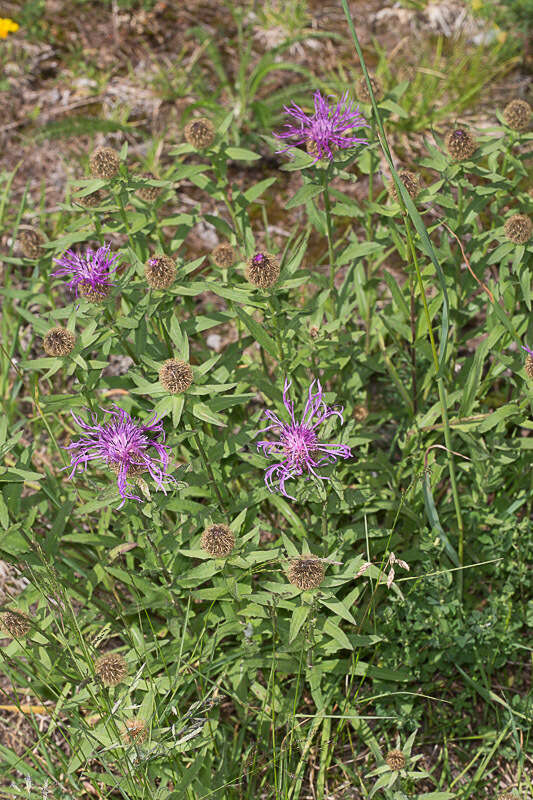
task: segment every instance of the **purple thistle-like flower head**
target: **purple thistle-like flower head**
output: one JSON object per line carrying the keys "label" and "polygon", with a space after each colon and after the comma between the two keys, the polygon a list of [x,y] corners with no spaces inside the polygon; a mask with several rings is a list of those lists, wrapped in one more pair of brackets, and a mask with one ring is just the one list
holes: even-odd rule
{"label": "purple thistle-like flower head", "polygon": [[523,349],[527,351],[527,353],[533,357],[533,350],[526,346],[521,346],[521,349]]}
{"label": "purple thistle-like flower head", "polygon": [[[279,441],[259,441],[256,448],[262,449],[265,456],[281,455],[283,460],[266,469],[265,482],[270,492],[275,491],[274,482],[279,487],[279,491],[286,497],[296,500],[285,491],[285,481],[308,472],[308,480],[312,475],[322,480],[330,480],[327,476],[317,475],[316,468],[325,463],[335,463],[338,458],[350,458],[352,454],[350,448],[342,444],[327,444],[320,441],[317,434],[318,427],[328,418],[333,415],[338,415],[343,423],[342,411],[327,406],[322,397],[321,381],[313,381],[309,388],[308,397],[301,420],[297,422],[294,415],[294,406],[288,395],[291,384],[286,378],[283,393],[283,401],[291,419],[290,423],[283,422],[270,410],[265,411],[265,415],[272,423],[260,431],[275,430],[279,437]],[[313,394],[314,383],[318,383],[318,390]]]}
{"label": "purple thistle-like flower head", "polygon": [[52,276],[70,276],[71,280],[67,283],[67,287],[76,293],[76,298],[79,293],[93,300],[104,299],[108,296],[110,289],[114,284],[110,281],[111,274],[117,269],[118,265],[114,265],[118,255],[111,256],[109,244],[95,250],[87,249],[85,256],[77,254],[71,250],[67,250],[60,259],[52,259],[61,266],[53,272]]}
{"label": "purple thistle-like flower head", "polygon": [[[100,409],[112,417],[102,424],[98,423],[96,415],[91,414],[92,426],[86,423],[71,412],[74,419],[85,435],[65,448],[71,451],[71,462],[72,470],[68,478],[72,478],[78,467],[85,470],[89,461],[100,459],[117,473],[117,484],[122,500],[119,509],[123,506],[126,498],[142,500],[128,491],[127,478],[148,472],[161,490],[167,494],[163,483],[176,480],[167,474],[169,459],[168,445],[164,445],[165,435],[162,425],[155,414],[148,422],[142,423],[134,419],[124,410],[114,404],[114,410]],[[162,442],[158,441],[162,435]]]}
{"label": "purple thistle-like flower head", "polygon": [[317,148],[312,150],[316,154],[313,164],[325,157],[333,159],[332,147],[342,149],[351,148],[358,144],[368,144],[368,141],[357,137],[344,135],[347,131],[362,127],[370,127],[359,113],[359,106],[354,108],[354,104],[348,100],[348,92],[344,94],[339,102],[330,106],[326,98],[322,97],[320,91],[316,91],[314,95],[315,114],[311,116],[305,113],[300,107],[295,104],[291,107],[284,106],[285,113],[291,116],[296,120],[297,124],[287,123],[285,127],[289,130],[279,134],[273,133],[275,137],[281,139],[297,137],[297,140],[284,149],[276,152],[283,153],[291,148],[313,141]]}

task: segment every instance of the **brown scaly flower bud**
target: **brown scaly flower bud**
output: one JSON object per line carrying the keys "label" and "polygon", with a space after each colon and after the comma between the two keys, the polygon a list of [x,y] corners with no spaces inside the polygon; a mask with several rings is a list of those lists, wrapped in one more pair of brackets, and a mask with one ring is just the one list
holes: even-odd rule
{"label": "brown scaly flower bud", "polygon": [[317,338],[319,333],[319,327],[315,325],[311,325],[309,329],[309,334],[312,339],[316,339]]}
{"label": "brown scaly flower bud", "polygon": [[526,101],[519,99],[514,99],[504,108],[503,116],[508,126],[512,129],[518,131],[526,131],[529,127],[532,110],[531,106]]}
{"label": "brown scaly flower bud", "polygon": [[211,255],[216,265],[223,268],[230,268],[235,262],[235,252],[232,246],[228,242],[223,242],[216,246],[212,251]]}
{"label": "brown scaly flower bud", "polygon": [[78,294],[92,303],[100,303],[105,301],[111,293],[113,287],[103,284],[101,284],[96,287],[88,282],[80,282],[78,285]]}
{"label": "brown scaly flower bud", "polygon": [[[408,170],[401,170],[398,174],[401,181],[402,182],[411,198],[415,199],[421,188],[418,175]],[[395,183],[393,180],[389,186],[389,193],[394,200],[398,201],[398,195]]]}
{"label": "brown scaly flower bud", "polygon": [[469,160],[477,148],[477,142],[473,135],[464,129],[458,128],[449,132],[446,138],[446,148],[454,160],[459,161]]}
{"label": "brown scaly flower bud", "polygon": [[387,753],[385,760],[390,769],[395,771],[399,771],[405,768],[406,763],[406,759],[404,753],[399,750],[395,749]]}
{"label": "brown scaly flower bud", "polygon": [[280,266],[278,261],[273,255],[266,253],[258,252],[248,261],[245,272],[247,280],[256,287],[268,288],[274,285],[278,280],[280,273]]}
{"label": "brown scaly flower bud", "polygon": [[533,226],[529,217],[523,214],[514,214],[505,222],[504,229],[504,233],[508,239],[517,244],[525,244],[531,236]]}
{"label": "brown scaly flower bud", "polygon": [[193,381],[193,371],[190,365],[182,360],[172,359],[167,359],[159,371],[159,380],[162,386],[171,394],[176,394],[185,392],[191,385]]}
{"label": "brown scaly flower bud", "polygon": [[[318,147],[315,141],[310,139],[306,143],[306,150],[309,155],[315,158],[319,155]],[[332,153],[338,152],[339,147],[331,142],[329,146]],[[326,157],[323,156],[322,161],[326,161]]]}
{"label": "brown scaly flower bud", "polygon": [[[138,197],[147,203],[153,203],[161,193],[161,188],[148,185],[144,187],[139,188],[136,193]],[[156,176],[152,173],[148,171],[149,172],[143,172],[140,177],[145,178],[149,180],[157,180]]]}
{"label": "brown scaly flower bud", "polygon": [[42,245],[46,240],[44,234],[40,231],[33,228],[21,230],[18,235],[18,241],[21,249],[25,257],[35,260],[42,256],[45,252]]}
{"label": "brown scaly flower bud", "polygon": [[176,277],[176,265],[174,261],[171,257],[164,255],[159,255],[149,259],[145,266],[145,276],[149,286],[155,289],[168,289],[172,284]]}
{"label": "brown scaly flower bud", "polygon": [[76,341],[76,337],[74,333],[62,327],[53,327],[45,335],[43,341],[43,349],[48,356],[55,357],[62,357],[68,355],[73,349]]}
{"label": "brown scaly flower bud", "polygon": [[0,630],[13,638],[19,639],[27,634],[31,627],[31,622],[28,614],[19,610],[13,610],[11,611],[7,611],[0,614]]}
{"label": "brown scaly flower bud", "polygon": [[126,720],[124,727],[122,729],[122,737],[125,742],[139,744],[143,743],[147,737],[147,723],[142,719],[137,717]]}
{"label": "brown scaly flower bud", "polygon": [[105,686],[116,686],[127,676],[128,672],[126,661],[122,655],[118,653],[106,653],[98,658],[95,664],[95,672]]}
{"label": "brown scaly flower bud", "polygon": [[89,164],[91,175],[96,178],[103,179],[110,179],[117,175],[119,170],[120,160],[119,154],[113,149],[109,147],[97,147],[90,156]]}
{"label": "brown scaly flower bud", "polygon": [[[86,208],[93,208],[102,204],[108,196],[108,193],[103,189],[97,189],[97,190],[88,195],[82,196],[84,197],[73,198],[72,202]],[[83,187],[79,186],[74,188],[74,192],[80,191]]]}
{"label": "brown scaly flower bud", "polygon": [[526,358],[525,364],[524,367],[526,373],[529,378],[533,379],[533,356],[529,353]]}
{"label": "brown scaly flower bud", "polygon": [[[371,103],[371,97],[368,88],[365,76],[363,75],[357,82],[357,88],[356,95],[365,103]],[[378,79],[369,75],[370,82],[376,102],[379,102],[382,98],[384,93],[381,85]]]}
{"label": "brown scaly flower bud", "polygon": [[185,127],[184,134],[186,141],[196,149],[205,149],[211,146],[215,137],[215,130],[213,125],[209,119],[202,117],[189,122]]}
{"label": "brown scaly flower bud", "polygon": [[369,413],[367,408],[363,405],[358,405],[354,407],[353,416],[356,421],[362,423],[367,419]]}
{"label": "brown scaly flower bud", "polygon": [[317,588],[323,582],[325,575],[325,570],[322,561],[312,554],[307,554],[291,559],[288,575],[288,581],[302,590],[308,590]]}
{"label": "brown scaly flower bud", "polygon": [[208,527],[203,533],[201,539],[201,548],[213,557],[220,558],[228,556],[232,551],[235,545],[235,538],[231,530],[227,525],[221,524],[215,524]]}

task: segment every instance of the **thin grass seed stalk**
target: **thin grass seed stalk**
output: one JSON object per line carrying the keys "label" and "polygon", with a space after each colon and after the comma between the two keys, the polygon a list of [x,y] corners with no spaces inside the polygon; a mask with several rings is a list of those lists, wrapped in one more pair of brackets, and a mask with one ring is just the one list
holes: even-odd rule
{"label": "thin grass seed stalk", "polygon": [[63,357],[69,354],[73,350],[76,341],[76,337],[74,333],[62,327],[54,327],[47,332],[43,340],[43,349],[48,356],[55,357]]}

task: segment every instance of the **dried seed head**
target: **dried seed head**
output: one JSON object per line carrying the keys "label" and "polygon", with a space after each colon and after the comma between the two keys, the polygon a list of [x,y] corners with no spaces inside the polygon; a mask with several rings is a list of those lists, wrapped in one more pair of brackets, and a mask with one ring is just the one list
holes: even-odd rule
{"label": "dried seed head", "polygon": [[[411,198],[415,199],[421,189],[419,176],[409,170],[401,170],[398,174],[401,181],[402,182]],[[393,180],[389,186],[389,190],[391,197],[398,202],[398,195],[395,183]]]}
{"label": "dried seed head", "polygon": [[[73,202],[85,208],[93,208],[102,204],[108,196],[108,193],[103,189],[98,189],[85,197],[73,198]],[[80,191],[84,187],[78,186],[74,188],[74,192]]]}
{"label": "dried seed head", "polygon": [[526,358],[525,365],[524,364],[525,371],[528,377],[532,379],[533,379],[533,356],[529,353]]}
{"label": "dried seed head", "polygon": [[74,333],[62,327],[54,327],[47,331],[43,340],[43,349],[48,356],[55,357],[60,357],[68,355],[74,348],[76,337]]}
{"label": "dried seed head", "polygon": [[[371,99],[365,76],[363,76],[357,80],[357,95],[364,103],[371,103]],[[383,95],[383,90],[381,85],[377,78],[369,76],[371,86],[376,102],[382,99]]]}
{"label": "dried seed head", "polygon": [[514,99],[504,108],[503,116],[508,126],[512,129],[518,131],[526,131],[529,127],[532,110],[531,106],[526,101],[519,99]]}
{"label": "dried seed head", "polygon": [[167,359],[159,371],[159,380],[162,385],[169,393],[174,394],[185,392],[191,385],[193,381],[193,371],[191,367],[188,363],[181,360],[173,359]]}
{"label": "dried seed head", "polygon": [[215,247],[212,252],[211,255],[216,265],[223,268],[230,268],[235,262],[235,252],[232,246],[228,242],[223,242]]}
{"label": "dried seed head", "polygon": [[201,539],[201,548],[213,557],[220,558],[228,556],[235,546],[235,538],[232,532],[228,526],[223,524],[215,524],[208,527],[203,533]]}
{"label": "dried seed head", "polygon": [[125,742],[139,744],[145,741],[147,737],[147,723],[142,719],[137,717],[126,720],[124,727],[122,729],[122,737]]}
{"label": "dried seed head", "polygon": [[406,759],[404,754],[401,750],[394,749],[387,753],[385,760],[390,769],[396,771],[400,771],[405,767],[406,763]]}
{"label": "dried seed head", "polygon": [[513,792],[509,792],[505,792],[502,794],[498,796],[498,800],[519,800],[518,796]]}
{"label": "dried seed head", "polygon": [[83,281],[78,284],[78,293],[84,298],[93,303],[100,303],[105,301],[111,293],[112,287],[105,285],[94,286],[87,282]]}
{"label": "dried seed head", "polygon": [[454,160],[459,161],[463,161],[469,159],[473,154],[477,148],[477,143],[473,135],[466,130],[458,128],[449,132],[446,138],[446,148]]}
{"label": "dried seed head", "polygon": [[[153,203],[161,193],[161,187],[147,186],[138,189],[136,193],[138,197],[147,203]],[[156,176],[152,173],[148,171],[149,172],[145,172],[140,176],[149,180],[157,180]]]}
{"label": "dried seed head", "polygon": [[289,582],[303,590],[308,590],[316,588],[323,582],[325,575],[325,570],[322,561],[314,555],[309,554],[291,559],[288,575]]}
{"label": "dried seed head", "polygon": [[19,232],[18,239],[20,247],[25,257],[36,260],[45,253],[44,249],[42,245],[46,240],[44,234],[40,231],[31,227],[30,229],[24,229]]}
{"label": "dried seed head", "polygon": [[165,255],[159,255],[149,259],[145,266],[145,277],[150,287],[156,289],[168,289],[174,281],[176,276],[176,265],[173,259]]}
{"label": "dried seed head", "polygon": [[515,214],[506,221],[504,228],[504,233],[508,239],[517,244],[525,244],[531,236],[533,226],[529,217],[523,214]]}
{"label": "dried seed head", "polygon": [[103,179],[109,179],[114,177],[119,172],[120,159],[119,154],[113,149],[109,147],[97,147],[90,156],[89,164],[91,175],[96,178]]}
{"label": "dried seed head", "polygon": [[319,333],[319,329],[317,326],[313,325],[309,327],[309,334],[312,339],[316,339],[317,338]]}
{"label": "dried seed head", "polygon": [[108,653],[99,657],[95,664],[95,671],[97,675],[101,680],[105,686],[116,686],[127,676],[128,672],[126,661],[122,655],[117,653]]}
{"label": "dried seed head", "polygon": [[369,413],[367,408],[363,405],[358,405],[354,407],[353,415],[354,419],[358,422],[364,422],[367,418]]}
{"label": "dried seed head", "polygon": [[19,610],[13,610],[11,611],[7,611],[0,614],[0,630],[13,638],[19,639],[20,638],[27,634],[31,627],[31,622],[28,614]]}
{"label": "dried seed head", "polygon": [[247,280],[256,287],[267,288],[273,286],[278,280],[280,273],[280,266],[275,256],[267,253],[258,252],[248,261],[245,272]]}
{"label": "dried seed head", "polygon": [[184,134],[186,141],[196,149],[206,149],[213,143],[215,136],[215,130],[213,125],[209,119],[202,117],[189,122],[185,127]]}

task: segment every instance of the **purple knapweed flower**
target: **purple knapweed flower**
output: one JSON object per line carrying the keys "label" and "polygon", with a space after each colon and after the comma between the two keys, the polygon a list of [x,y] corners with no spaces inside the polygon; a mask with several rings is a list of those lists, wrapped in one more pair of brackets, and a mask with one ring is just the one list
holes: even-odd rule
{"label": "purple knapweed flower", "polygon": [[314,95],[315,112],[313,116],[306,114],[300,107],[295,104],[291,107],[284,106],[284,111],[295,119],[298,124],[286,123],[288,129],[285,133],[273,134],[278,139],[297,137],[297,140],[284,149],[276,152],[283,153],[292,148],[308,142],[314,143],[311,153],[315,155],[314,163],[325,157],[333,159],[332,147],[343,149],[350,148],[358,144],[368,144],[368,141],[354,136],[344,136],[345,132],[360,127],[370,127],[359,113],[359,105],[353,110],[353,103],[348,101],[347,91],[336,105],[329,106],[326,98],[322,97],[320,91],[316,91]]}
{"label": "purple knapweed flower", "polygon": [[[127,479],[148,472],[162,491],[166,494],[164,483],[176,481],[172,476],[167,475],[169,459],[168,445],[164,444],[165,434],[161,423],[155,414],[147,423],[142,423],[134,419],[123,409],[113,404],[115,410],[100,409],[112,417],[102,424],[98,423],[95,413],[91,414],[92,426],[85,423],[71,411],[72,416],[80,428],[88,433],[64,448],[71,451],[71,462],[72,470],[68,478],[72,478],[78,466],[85,470],[89,461],[99,459],[105,462],[117,475],[117,484],[122,501],[118,508],[122,507],[127,498],[139,500],[142,499],[128,492]],[[162,442],[157,441],[162,434]],[[155,449],[156,457],[151,448]]]}
{"label": "purple knapweed flower", "polygon": [[[279,442],[262,441],[257,443],[258,450],[262,448],[265,456],[282,455],[284,460],[267,468],[265,475],[265,482],[270,492],[274,491],[274,480],[279,486],[279,490],[284,496],[296,500],[285,491],[285,481],[293,477],[308,472],[308,479],[312,476],[324,480],[329,480],[328,476],[319,476],[314,469],[324,463],[335,463],[339,457],[346,459],[352,456],[350,448],[341,444],[324,444],[319,441],[316,430],[329,416],[338,415],[343,423],[342,406],[340,411],[328,406],[322,398],[322,389],[320,381],[314,381],[310,386],[307,402],[300,423],[295,420],[293,402],[287,397],[291,383],[286,378],[283,393],[283,402],[291,417],[291,424],[284,423],[270,410],[265,411],[265,416],[273,422],[260,432],[276,429],[279,435]],[[318,383],[318,391],[313,395],[313,385]]]}
{"label": "purple knapweed flower", "polygon": [[71,276],[71,280],[67,283],[67,287],[76,292],[76,297],[80,294],[90,300],[95,301],[103,300],[109,295],[111,288],[114,284],[110,281],[111,274],[116,270],[118,265],[113,266],[119,254],[111,256],[110,245],[105,245],[94,251],[88,248],[84,257],[68,249],[60,259],[52,259],[61,266],[51,276]]}
{"label": "purple knapweed flower", "polygon": [[529,355],[533,356],[533,350],[526,346],[521,346],[521,349],[523,349],[527,351]]}

